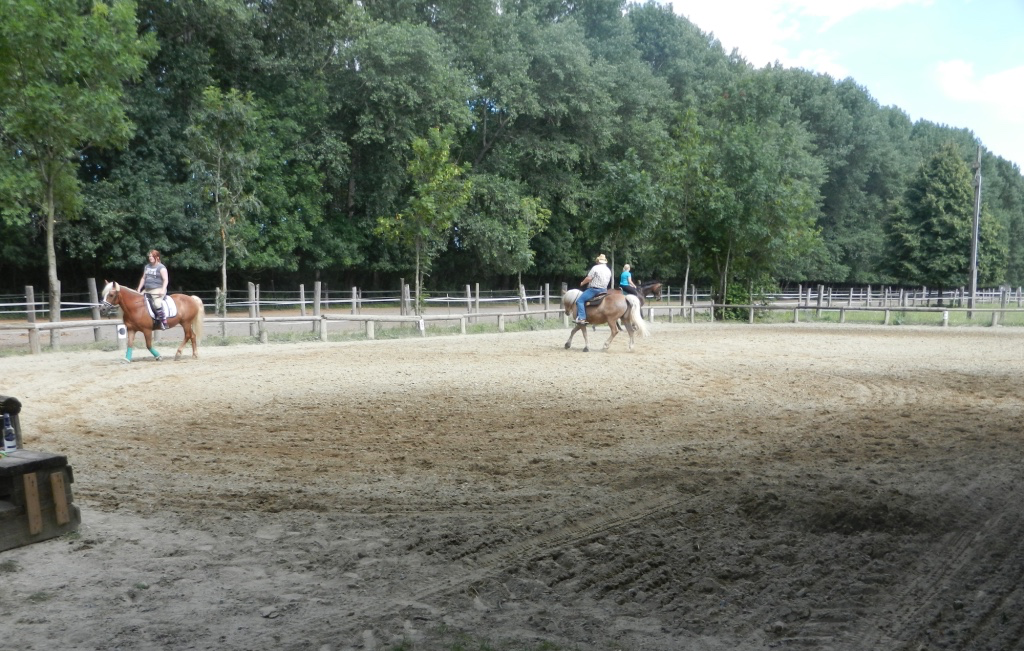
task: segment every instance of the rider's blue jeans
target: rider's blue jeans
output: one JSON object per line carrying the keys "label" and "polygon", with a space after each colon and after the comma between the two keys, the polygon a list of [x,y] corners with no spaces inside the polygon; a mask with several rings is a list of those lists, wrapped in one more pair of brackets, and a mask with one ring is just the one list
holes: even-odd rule
{"label": "rider's blue jeans", "polygon": [[606,291],[606,290],[599,288],[588,288],[582,292],[582,293],[576,302],[577,312],[577,320],[585,320],[586,316],[585,303],[592,298]]}

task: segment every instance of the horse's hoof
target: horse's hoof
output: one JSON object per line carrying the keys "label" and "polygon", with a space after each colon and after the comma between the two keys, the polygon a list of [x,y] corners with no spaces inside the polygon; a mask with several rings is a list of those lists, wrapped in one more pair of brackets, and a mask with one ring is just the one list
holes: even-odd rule
{"label": "horse's hoof", "polygon": [[174,359],[175,361],[179,361],[181,358],[181,353],[176,353]]}
{"label": "horse's hoof", "polygon": [[120,362],[122,365],[126,364],[130,364],[132,360],[124,358],[123,357],[120,361]]}
{"label": "horse's hoof", "polygon": [[158,356],[154,358],[154,361],[158,362],[162,361],[163,358],[160,356]]}
{"label": "horse's hoof", "polygon": [[570,349],[571,344],[568,342],[564,345],[565,349]]}
{"label": "horse's hoof", "polygon": [[583,350],[583,352],[590,352],[588,347],[585,347]]}

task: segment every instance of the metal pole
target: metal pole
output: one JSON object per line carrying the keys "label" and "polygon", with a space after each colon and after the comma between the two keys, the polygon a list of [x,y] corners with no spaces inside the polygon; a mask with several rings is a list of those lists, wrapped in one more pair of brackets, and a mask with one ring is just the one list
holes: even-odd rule
{"label": "metal pole", "polygon": [[978,262],[978,250],[982,183],[981,164],[981,146],[978,147],[977,161],[975,165],[975,199],[972,234],[970,269],[971,281],[971,292],[969,300],[969,308],[974,309],[977,290]]}

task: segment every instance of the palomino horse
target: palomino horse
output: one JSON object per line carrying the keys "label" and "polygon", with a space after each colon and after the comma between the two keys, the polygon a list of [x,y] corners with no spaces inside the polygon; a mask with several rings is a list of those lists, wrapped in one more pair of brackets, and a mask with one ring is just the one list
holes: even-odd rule
{"label": "palomino horse", "polygon": [[639,293],[645,297],[650,296],[660,301],[662,297],[662,282],[658,281],[648,281],[640,284],[639,289]]}
{"label": "palomino horse", "polygon": [[[106,282],[101,295],[101,313],[107,315],[114,311],[116,306],[120,306],[122,311],[122,319],[127,331],[127,347],[125,357],[125,362],[132,362],[133,345],[136,332],[142,332],[148,349],[158,362],[162,358],[152,345],[152,334],[154,327],[154,320],[147,308],[145,295],[113,282]],[[205,312],[202,300],[197,296],[190,296],[183,294],[174,294],[168,297],[173,300],[177,308],[177,315],[167,319],[169,328],[179,324],[184,329],[185,336],[175,355],[175,360],[179,360],[186,343],[191,341],[193,358],[198,358],[197,347],[202,335]]]}
{"label": "palomino horse", "polygon": [[[587,323],[594,325],[608,323],[612,334],[603,346],[606,351],[619,331],[617,320],[621,319],[629,336],[629,350],[632,351],[634,344],[634,331],[639,332],[641,337],[648,337],[650,332],[642,317],[640,299],[636,296],[623,294],[622,290],[614,289],[600,296],[600,303],[593,305],[593,301],[588,301],[586,308]],[[582,292],[576,288],[566,292],[561,299],[566,315],[576,316],[576,301]],[[589,343],[586,324],[577,324],[571,332],[564,348],[569,349],[574,335],[579,331],[583,332],[585,343],[584,352],[589,352]]]}

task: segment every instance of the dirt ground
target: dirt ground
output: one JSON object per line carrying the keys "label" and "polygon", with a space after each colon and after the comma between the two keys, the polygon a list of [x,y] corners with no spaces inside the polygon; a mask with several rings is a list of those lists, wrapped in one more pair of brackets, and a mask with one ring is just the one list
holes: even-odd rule
{"label": "dirt ground", "polygon": [[684,324],[659,323],[631,354],[621,338],[606,352],[563,349],[566,330],[391,340],[203,347],[198,360],[154,362],[141,350],[128,365],[118,352],[61,352],[0,358],[0,393],[20,398],[26,448],[66,454],[74,470],[74,496],[83,516],[80,532],[0,553],[0,649],[424,650],[428,649],[719,650],[778,648],[862,650],[1024,649],[1024,396],[1024,329],[1004,328]]}

